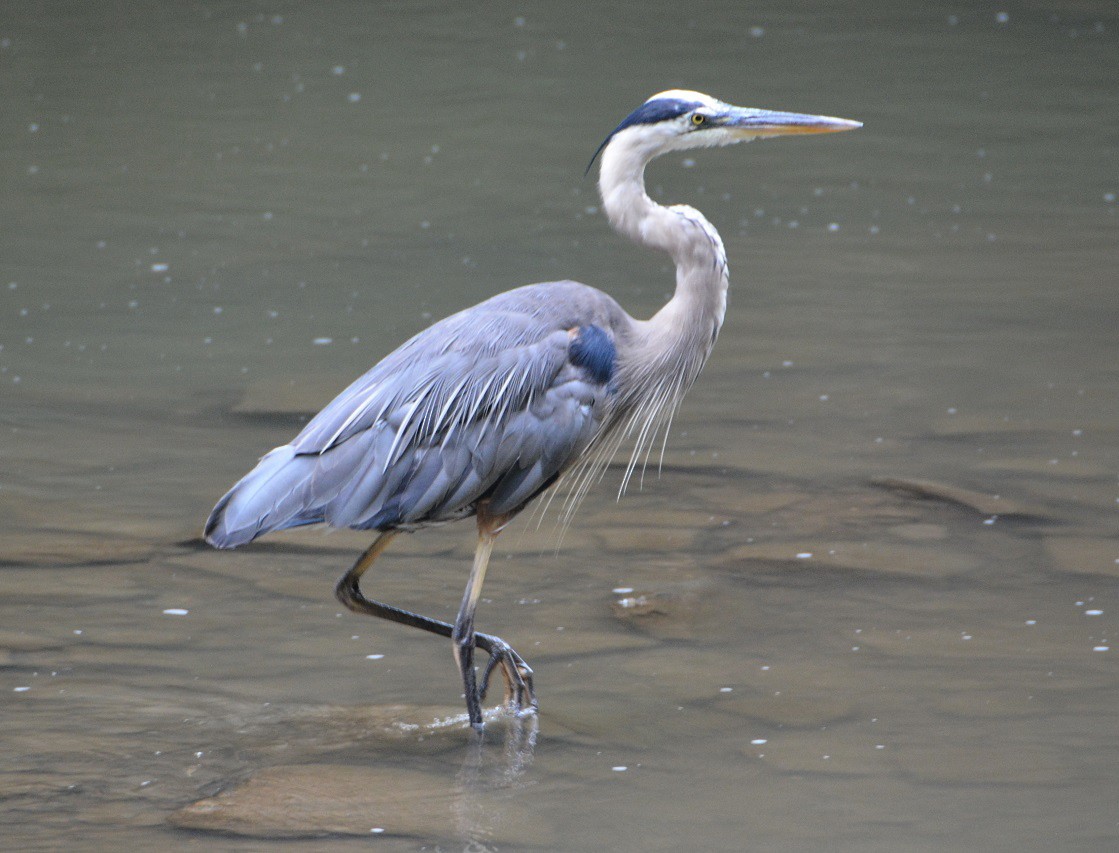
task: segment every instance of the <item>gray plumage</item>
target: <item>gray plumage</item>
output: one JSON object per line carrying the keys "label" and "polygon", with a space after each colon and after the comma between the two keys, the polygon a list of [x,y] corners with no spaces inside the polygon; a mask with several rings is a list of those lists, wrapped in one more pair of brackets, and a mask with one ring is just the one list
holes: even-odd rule
{"label": "gray plumage", "polygon": [[[566,475],[569,485],[563,511],[565,522],[626,439],[633,442],[619,494],[668,432],[674,412],[710,354],[724,319],[729,268],[720,235],[698,210],[685,205],[660,206],[644,192],[646,163],[665,152],[727,145],[764,136],[849,130],[860,125],[843,119],[734,107],[697,92],[674,90],[656,95],[628,116],[602,143],[599,185],[605,213],[614,228],[639,243],[670,254],[676,268],[676,288],[671,300],[649,320],[633,319],[607,294],[573,281],[536,284],[503,293],[430,326],[383,359],[315,416],[292,442],[270,452],[217,503],[205,526],[205,540],[217,548],[233,548],[271,531],[314,523],[378,531],[379,536],[335,587],[337,597],[352,610],[408,624],[451,639],[472,727],[483,730],[481,707],[492,671],[500,670],[506,686],[506,704],[518,715],[536,711],[531,668],[503,639],[474,631],[474,616],[495,536],[535,497]],[[479,538],[473,566],[455,623],[443,622],[365,598],[358,581],[398,532],[476,515]],[[472,660],[475,646],[490,656],[479,679]]]}
{"label": "gray plumage", "polygon": [[414,529],[471,515],[478,500],[486,497],[494,514],[514,513],[555,480],[600,434],[615,393],[600,372],[574,362],[571,354],[583,328],[596,327],[616,346],[630,334],[630,319],[610,296],[574,281],[530,285],[497,296],[435,324],[416,335],[347,388],[307,424],[291,443],[273,450],[219,502],[206,526],[206,540],[220,548],[233,548],[267,532],[312,523],[361,529]]}

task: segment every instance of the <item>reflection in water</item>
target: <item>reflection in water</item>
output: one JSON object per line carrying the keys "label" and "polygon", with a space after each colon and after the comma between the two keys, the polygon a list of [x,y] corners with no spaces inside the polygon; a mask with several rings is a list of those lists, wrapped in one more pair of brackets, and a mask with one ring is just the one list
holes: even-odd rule
{"label": "reflection in water", "polygon": [[[127,37],[99,4],[61,3],[45,18],[14,7],[0,24],[6,226],[0,234],[0,708],[0,824],[10,848],[205,846],[190,819],[221,796],[238,828],[219,838],[223,849],[253,849],[286,832],[321,850],[367,838],[388,795],[399,819],[380,840],[387,849],[450,847],[466,836],[491,847],[581,850],[764,849],[1109,849],[1115,846],[1114,700],[1119,446],[1114,270],[1118,186],[1100,129],[1114,102],[1119,24],[1111,5],[1087,1],[1059,9],[1012,3],[1002,19],[983,9],[868,4],[839,16],[826,4],[597,4],[572,17],[558,4],[508,13],[425,5],[255,8],[208,3],[132,9]],[[400,341],[436,318],[526,281],[570,276],[601,287],[642,317],[663,304],[672,272],[605,233],[583,165],[618,113],[662,84],[695,87],[732,100],[857,114],[865,130],[823,142],[755,143],[739,157],[668,158],[648,173],[654,198],[697,205],[722,231],[733,271],[727,329],[669,438],[664,474],[616,505],[617,470],[590,494],[555,556],[548,519],[505,542],[489,573],[477,626],[504,636],[533,662],[542,709],[535,748],[509,752],[495,730],[477,757],[464,727],[421,728],[461,709],[444,643],[349,616],[329,595],[333,580],[369,544],[368,537],[307,531],[226,556],[198,548],[198,522],[227,481]],[[404,540],[371,580],[384,597],[446,618],[463,585],[470,535],[452,528]]]}
{"label": "reflection in water", "polygon": [[[473,738],[467,749],[457,780],[454,810],[461,840],[472,845],[466,849],[490,850],[499,849],[487,846],[502,825],[501,804],[493,792],[505,792],[528,785],[525,775],[533,761],[540,720],[534,715],[526,718],[518,715],[509,714],[496,721],[488,719],[486,735]],[[499,752],[491,742],[500,732],[502,744]]]}

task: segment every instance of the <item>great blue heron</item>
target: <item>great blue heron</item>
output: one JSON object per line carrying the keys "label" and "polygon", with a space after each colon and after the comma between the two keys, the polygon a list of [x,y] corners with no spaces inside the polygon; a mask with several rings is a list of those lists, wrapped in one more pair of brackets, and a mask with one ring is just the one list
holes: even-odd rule
{"label": "great blue heron", "polygon": [[[533,284],[503,293],[429,326],[383,359],[318,413],[291,443],[272,450],[217,503],[205,526],[205,540],[217,548],[234,548],[270,531],[317,523],[378,532],[377,538],[336,585],[336,595],[349,609],[409,625],[449,638],[461,673],[469,721],[479,733],[484,726],[481,706],[493,670],[499,667],[505,682],[505,701],[515,714],[530,714],[537,709],[532,672],[521,656],[497,636],[475,632],[474,616],[495,537],[527,504],[567,473],[572,509],[628,437],[635,442],[620,489],[663,429],[665,436],[676,408],[708,358],[724,318],[728,280],[727,257],[719,233],[698,210],[685,205],[661,206],[646,195],[643,170],[653,158],[671,151],[728,145],[761,137],[842,131],[861,127],[859,122],[829,117],[735,107],[698,92],[673,89],[653,96],[618,124],[595,153],[601,156],[599,191],[612,227],[639,243],[669,253],[677,267],[675,295],[649,320],[632,319],[608,294],[574,281]],[[478,540],[473,565],[456,620],[451,624],[365,598],[358,581],[398,532],[473,516],[477,518]],[[475,646],[490,656],[479,679],[473,662]]]}

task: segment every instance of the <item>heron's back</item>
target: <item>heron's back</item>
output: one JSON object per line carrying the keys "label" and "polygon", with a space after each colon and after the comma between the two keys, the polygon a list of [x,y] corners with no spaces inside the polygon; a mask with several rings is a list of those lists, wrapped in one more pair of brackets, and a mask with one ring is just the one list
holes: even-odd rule
{"label": "heron's back", "polygon": [[632,321],[610,296],[574,281],[530,285],[500,295],[430,326],[387,356],[316,415],[290,444],[274,449],[218,502],[206,525],[206,539],[214,546],[231,549],[269,531],[319,522],[361,529],[408,529],[469,516],[484,499],[494,514],[514,513],[554,481],[583,452],[600,430],[609,406],[616,361],[616,340],[627,333]]}

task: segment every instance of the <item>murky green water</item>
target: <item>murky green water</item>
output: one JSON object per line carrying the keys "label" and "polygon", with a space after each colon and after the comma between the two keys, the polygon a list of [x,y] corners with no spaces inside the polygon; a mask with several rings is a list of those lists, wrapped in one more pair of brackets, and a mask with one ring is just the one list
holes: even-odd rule
{"label": "murky green water", "polygon": [[[477,11],[450,4],[8,4],[0,21],[0,162],[4,224],[0,232],[0,828],[9,849],[268,848],[280,836],[304,850],[378,845],[381,849],[704,850],[1112,850],[1116,845],[1119,409],[1115,101],[1119,20],[1112,2],[1018,3],[1000,5],[769,3],[496,4]],[[657,197],[698,205],[722,231],[732,263],[731,311],[713,359],[679,415],[661,475],[615,504],[616,471],[588,499],[557,551],[552,513],[501,537],[478,622],[510,640],[537,669],[540,727],[493,722],[480,752],[460,727],[428,723],[460,711],[456,670],[442,641],[343,612],[330,590],[367,539],[310,530],[220,555],[197,544],[200,522],[227,486],[358,373],[432,319],[526,281],[573,277],[607,289],[635,314],[650,315],[672,287],[668,268],[609,232],[582,168],[602,136],[649,93],[679,84],[744,104],[851,116],[867,123],[861,132],[666,158],[649,172]],[[474,537],[467,524],[401,538],[368,585],[383,598],[446,618],[458,604]]]}

